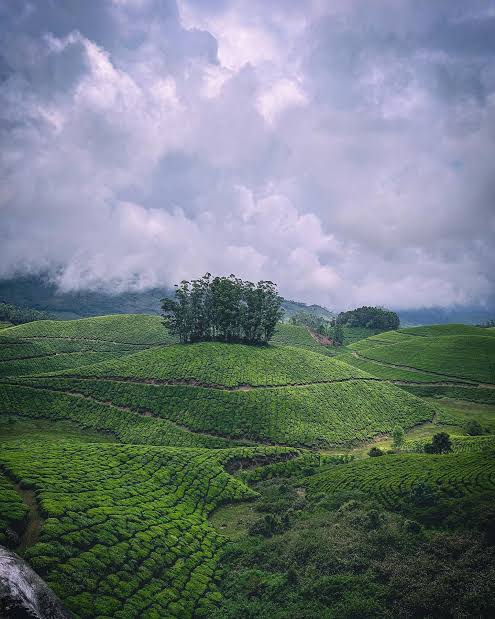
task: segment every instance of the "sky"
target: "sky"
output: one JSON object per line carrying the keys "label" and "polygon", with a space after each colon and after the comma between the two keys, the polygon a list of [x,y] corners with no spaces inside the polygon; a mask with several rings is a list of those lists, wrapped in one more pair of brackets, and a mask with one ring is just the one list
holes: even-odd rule
{"label": "sky", "polygon": [[47,272],[62,290],[101,289],[116,292],[168,285],[209,273],[275,281],[285,297],[341,309],[367,304],[407,308],[495,303],[495,4],[492,0],[39,0],[0,0],[0,279]]}

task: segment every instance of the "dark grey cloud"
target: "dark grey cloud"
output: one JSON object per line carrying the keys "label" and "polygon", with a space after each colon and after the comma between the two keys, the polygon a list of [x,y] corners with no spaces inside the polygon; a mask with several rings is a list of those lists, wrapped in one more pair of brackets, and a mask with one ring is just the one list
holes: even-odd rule
{"label": "dark grey cloud", "polygon": [[166,284],[210,270],[278,281],[285,295],[339,307],[362,303],[380,303],[403,307],[492,302],[494,294],[495,248],[494,170],[495,138],[495,2],[403,0],[287,1],[193,0],[0,1],[0,90],[1,186],[0,277],[50,270],[64,289],[106,286],[119,290]]}

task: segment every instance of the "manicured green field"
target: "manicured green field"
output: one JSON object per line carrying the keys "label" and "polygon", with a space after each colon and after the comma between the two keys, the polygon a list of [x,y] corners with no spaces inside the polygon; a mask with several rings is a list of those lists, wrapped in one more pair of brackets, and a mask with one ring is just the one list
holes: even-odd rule
{"label": "manicured green field", "polygon": [[150,316],[142,314],[123,314],[62,321],[47,320],[32,322],[2,330],[0,337],[17,338],[62,338],[91,339],[140,345],[156,345],[169,343],[175,340],[168,335],[159,316]]}
{"label": "manicured green field", "polygon": [[[414,336],[401,334],[393,335],[392,331],[388,336],[387,343],[382,345],[378,339],[384,334],[351,345],[359,354],[367,358],[391,364],[401,365],[463,380],[491,383],[495,383],[495,340],[494,336],[468,335]],[[398,338],[397,343],[393,343],[394,336]]]}
{"label": "manicured green field", "polygon": [[[138,411],[143,411],[188,427],[193,431],[218,434],[228,437],[251,439],[255,441],[312,447],[322,447],[346,445],[373,438],[377,434],[390,432],[397,423],[407,428],[432,419],[435,413],[434,407],[394,386],[375,381],[357,380],[299,387],[265,388],[242,391],[230,391],[181,385],[177,386],[139,384],[107,380],[82,380],[59,378],[18,379],[24,384],[68,392],[74,392]],[[69,400],[66,405],[70,408],[71,395],[65,395]],[[34,398],[34,390],[29,390]]]}
{"label": "manicured green field", "polygon": [[332,468],[311,478],[307,482],[308,491],[312,493],[331,493],[347,490],[361,491],[380,500],[384,505],[392,507],[409,494],[412,487],[421,482],[434,487],[437,491],[446,496],[474,495],[495,492],[495,452],[493,448],[479,451],[472,451],[443,455],[412,454],[390,455],[352,462],[348,464]]}
{"label": "manicured green field", "polygon": [[485,404],[495,404],[495,389],[489,388],[472,388],[456,386],[430,386],[426,384],[420,386],[402,385],[403,389],[419,397],[441,400],[443,398],[450,398],[459,400],[463,400]]}
{"label": "manicured green field", "polygon": [[[263,449],[216,451],[102,444],[50,443],[46,445],[19,441],[9,443],[1,450],[0,463],[26,487],[34,489],[45,520],[39,541],[27,551],[26,558],[77,617],[147,618],[204,616],[204,612],[220,599],[215,584],[220,537],[206,519],[208,515],[221,502],[250,498],[255,494],[243,483],[225,472],[223,464],[233,458],[254,457],[280,453]],[[0,485],[0,491],[7,500],[7,519],[19,511],[19,504],[12,500],[11,493]]]}

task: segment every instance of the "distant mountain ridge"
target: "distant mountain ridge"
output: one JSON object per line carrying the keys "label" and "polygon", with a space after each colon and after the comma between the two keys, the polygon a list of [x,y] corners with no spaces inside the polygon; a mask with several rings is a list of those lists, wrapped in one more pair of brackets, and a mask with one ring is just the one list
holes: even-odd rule
{"label": "distant mountain ridge", "polygon": [[[160,300],[165,296],[174,294],[171,288],[155,288],[142,291],[121,293],[113,295],[100,291],[88,291],[60,292],[55,285],[49,281],[47,277],[29,276],[0,280],[0,302],[11,303],[20,307],[26,307],[49,312],[57,317],[66,319],[120,313],[160,314]],[[434,307],[404,310],[395,310],[399,314],[402,326],[457,323],[478,324],[495,318],[495,307],[463,306],[456,306],[449,308]],[[286,320],[299,311],[304,311],[329,320],[337,314],[318,304],[308,304],[292,300],[285,300],[283,304]]]}
{"label": "distant mountain ridge", "polygon": [[[88,291],[60,292],[54,284],[44,277],[24,277],[6,280],[0,280],[0,302],[11,303],[20,307],[27,307],[48,312],[56,317],[66,319],[121,313],[122,314],[133,313],[160,314],[160,300],[166,296],[172,296],[174,292],[171,288],[157,288],[136,292],[129,292],[114,294],[108,294],[102,291]],[[283,305],[286,319],[299,311],[305,311],[329,319],[335,315],[324,307],[314,304],[310,305],[292,300],[284,300]]]}

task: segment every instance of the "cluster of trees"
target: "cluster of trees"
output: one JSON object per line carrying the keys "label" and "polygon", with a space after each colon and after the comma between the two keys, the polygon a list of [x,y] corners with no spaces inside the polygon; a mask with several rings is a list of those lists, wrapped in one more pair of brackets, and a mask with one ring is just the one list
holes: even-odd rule
{"label": "cluster of trees", "polygon": [[0,322],[9,322],[16,325],[39,320],[45,320],[54,318],[49,313],[36,310],[29,308],[21,308],[11,304],[5,303],[0,303]]}
{"label": "cluster of trees", "polygon": [[395,312],[379,307],[374,307],[364,306],[359,308],[345,312],[341,312],[337,318],[337,323],[351,327],[362,327],[384,331],[397,329],[400,325],[400,321],[399,317]]}
{"label": "cluster of trees", "polygon": [[495,328],[495,320],[491,319],[476,325],[482,328]]}
{"label": "cluster of trees", "polygon": [[238,278],[233,275],[226,277],[213,277],[208,272],[204,277],[190,281],[183,281],[176,287],[174,299],[167,298],[162,300],[162,307],[165,326],[184,343],[207,341],[239,342],[260,344],[269,342],[274,333],[276,324],[283,316],[281,305],[283,300],[278,294],[276,285],[269,281],[260,281],[256,284]]}

